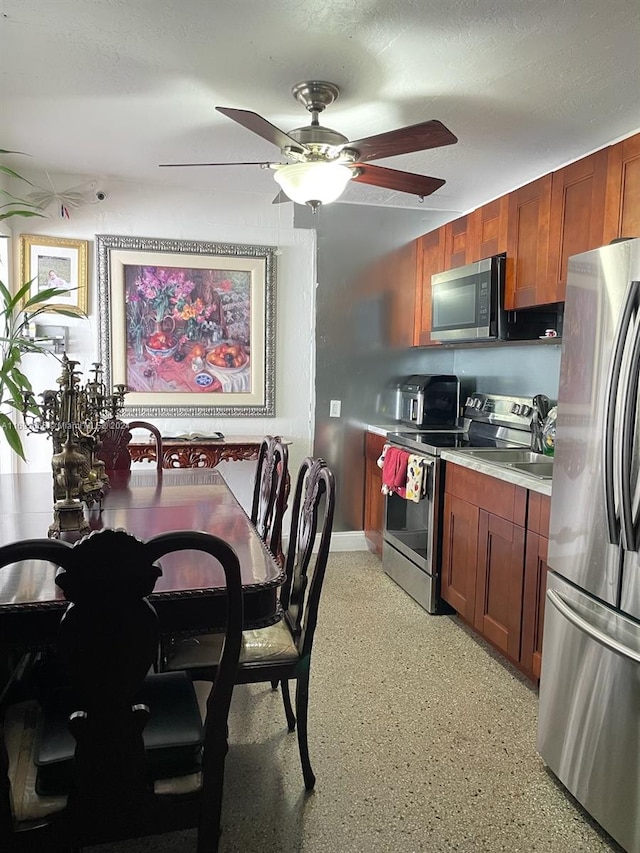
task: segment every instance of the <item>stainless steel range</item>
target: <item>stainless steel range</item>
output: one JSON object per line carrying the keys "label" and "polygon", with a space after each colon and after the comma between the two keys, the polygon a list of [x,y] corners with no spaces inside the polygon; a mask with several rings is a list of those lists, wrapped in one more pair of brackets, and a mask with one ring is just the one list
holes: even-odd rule
{"label": "stainless steel range", "polygon": [[383,567],[386,573],[428,612],[434,614],[441,611],[440,582],[444,466],[439,458],[442,449],[459,449],[479,447],[530,447],[531,435],[532,398],[474,393],[465,401],[464,416],[458,426],[416,431],[397,431],[386,434],[388,447],[399,448],[410,455],[412,468],[418,463],[423,469],[422,497],[418,500],[409,500],[399,492],[391,491],[386,495],[383,534]]}

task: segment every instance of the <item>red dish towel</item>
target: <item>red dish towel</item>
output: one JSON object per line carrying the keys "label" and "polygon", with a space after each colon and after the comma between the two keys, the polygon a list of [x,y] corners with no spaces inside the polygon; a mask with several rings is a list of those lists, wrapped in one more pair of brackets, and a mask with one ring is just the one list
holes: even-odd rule
{"label": "red dish towel", "polygon": [[399,448],[389,446],[386,451],[382,471],[383,491],[386,493],[396,493],[402,497],[406,496],[407,474],[407,467],[409,459],[409,453]]}

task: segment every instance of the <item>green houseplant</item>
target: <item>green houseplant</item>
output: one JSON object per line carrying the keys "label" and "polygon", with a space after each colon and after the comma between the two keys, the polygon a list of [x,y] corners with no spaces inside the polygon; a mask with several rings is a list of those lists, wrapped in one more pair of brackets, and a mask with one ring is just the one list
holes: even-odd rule
{"label": "green houseplant", "polygon": [[[52,298],[65,295],[65,291],[57,288],[50,288],[39,291],[36,296],[30,296],[32,282],[23,283],[14,294],[7,285],[0,280],[0,346],[2,361],[0,368],[0,428],[10,447],[24,459],[24,451],[20,434],[6,409],[11,408],[22,411],[26,394],[32,393],[31,383],[21,369],[22,356],[27,353],[52,354],[27,336],[28,325],[36,317],[45,312],[61,314],[68,316],[85,316],[74,308],[60,308],[45,304]],[[38,206],[16,196],[1,187],[0,192],[3,202],[0,206],[0,222],[15,216],[24,217],[39,217],[44,216]],[[0,162],[0,172],[15,180],[29,184],[28,180],[12,169]],[[29,409],[37,414],[38,406],[30,402]],[[20,153],[0,149],[0,155]]]}

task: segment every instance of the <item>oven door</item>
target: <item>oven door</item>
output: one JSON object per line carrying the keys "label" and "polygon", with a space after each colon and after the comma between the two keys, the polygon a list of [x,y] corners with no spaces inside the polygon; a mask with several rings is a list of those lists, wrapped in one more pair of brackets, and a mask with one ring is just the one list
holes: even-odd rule
{"label": "oven door", "polygon": [[383,570],[430,613],[438,612],[437,580],[434,565],[434,551],[436,535],[435,491],[438,459],[425,456],[425,497],[417,502],[405,499],[394,493],[386,496],[385,505],[383,539]]}

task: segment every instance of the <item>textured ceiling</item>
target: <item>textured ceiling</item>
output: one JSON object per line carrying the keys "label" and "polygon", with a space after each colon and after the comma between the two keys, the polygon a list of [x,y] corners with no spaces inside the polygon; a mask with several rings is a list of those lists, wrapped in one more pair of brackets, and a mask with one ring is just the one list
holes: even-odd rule
{"label": "textured ceiling", "polygon": [[[339,100],[322,115],[322,123],[354,139],[435,118],[443,122],[460,140],[455,146],[378,161],[379,165],[445,178],[448,183],[424,202],[430,208],[462,212],[605,144],[640,128],[640,2],[633,0],[310,0],[0,0],[0,147],[30,152],[34,169],[99,179],[107,190],[110,179],[275,195],[272,173],[253,167],[159,170],[160,162],[251,160],[279,160],[278,149],[213,110],[217,104],[256,111],[285,131],[308,123],[309,116],[290,94],[291,86],[304,79],[327,79],[342,88]],[[421,207],[415,197],[361,185],[350,185],[342,200],[379,205]]]}

